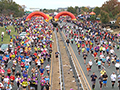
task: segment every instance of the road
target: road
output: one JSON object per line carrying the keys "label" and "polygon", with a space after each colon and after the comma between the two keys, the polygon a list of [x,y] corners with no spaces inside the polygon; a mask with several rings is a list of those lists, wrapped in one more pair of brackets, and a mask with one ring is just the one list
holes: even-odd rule
{"label": "road", "polygon": [[[77,48],[75,44],[74,42],[74,44],[70,44],[79,62],[81,66],[88,81],[91,87],[92,85],[91,84],[91,80],[90,76],[87,75],[86,65],[85,65],[83,60],[82,53],[79,55],[78,56]],[[105,65],[105,69],[107,73],[108,77],[107,87],[103,87],[103,89],[101,90],[114,90],[112,89],[117,90],[118,90],[117,84],[118,86],[117,82],[116,80],[115,86],[113,89],[111,86],[111,81],[110,76],[114,70],[115,71],[116,71],[115,66],[110,65],[112,66],[110,67],[109,69],[107,65]],[[96,81],[96,86],[95,90],[100,90],[99,86],[99,82],[98,79],[100,76],[100,72],[98,70],[98,66],[97,68],[95,61],[94,63],[94,59],[93,56],[89,54],[86,60],[86,63],[91,59],[93,63],[92,68],[90,74],[91,76],[92,72],[96,72],[95,73],[98,77]],[[120,49],[118,52],[115,48],[115,51],[118,57],[119,55],[120,57]],[[74,25],[70,23],[69,23],[66,25]],[[98,57],[100,54],[101,53],[98,53]],[[63,26],[65,23],[62,23]],[[63,28],[63,31],[65,34],[64,30]]]}

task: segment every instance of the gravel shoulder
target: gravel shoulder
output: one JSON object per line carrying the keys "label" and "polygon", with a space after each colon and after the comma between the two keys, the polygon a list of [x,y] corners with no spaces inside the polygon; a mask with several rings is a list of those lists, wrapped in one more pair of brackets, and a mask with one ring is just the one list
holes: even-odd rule
{"label": "gravel shoulder", "polygon": [[53,45],[52,59],[53,64],[52,65],[53,70],[52,79],[52,85],[51,83],[52,90],[59,90],[60,88],[60,86],[59,81],[60,83],[59,75],[60,77],[59,70],[59,62],[55,57],[55,52],[57,51],[57,47],[56,40],[55,33],[53,33],[53,42],[54,40]]}
{"label": "gravel shoulder", "polygon": [[59,33],[57,33],[59,44],[60,48],[61,56],[63,67],[64,76],[65,88],[66,90],[70,90],[71,88],[75,90],[77,90],[77,88],[75,80],[74,75],[71,68],[68,56],[63,42]]}

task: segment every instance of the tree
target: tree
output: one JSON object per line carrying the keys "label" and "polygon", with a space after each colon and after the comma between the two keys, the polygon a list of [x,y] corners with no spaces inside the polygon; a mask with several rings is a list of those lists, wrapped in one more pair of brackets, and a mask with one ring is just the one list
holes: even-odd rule
{"label": "tree", "polygon": [[13,14],[15,16],[22,16],[24,13],[24,7],[20,6],[20,5],[15,3],[15,2],[12,1],[14,0],[0,0],[0,14],[8,15]]}
{"label": "tree", "polygon": [[80,7],[77,6],[75,6],[75,10],[76,10]]}
{"label": "tree", "polygon": [[96,19],[95,15],[91,15],[90,20],[93,21]]}
{"label": "tree", "polygon": [[102,23],[106,24],[107,22],[108,24],[110,17],[109,19],[109,14],[106,12],[101,10],[100,15],[101,13],[101,17],[100,18]]}
{"label": "tree", "polygon": [[80,7],[76,6],[75,7],[76,14],[80,13],[79,12],[79,8]]}
{"label": "tree", "polygon": [[25,11],[26,6],[24,5],[22,5],[22,7]]}
{"label": "tree", "polygon": [[93,9],[91,8],[90,7],[89,12],[92,12]]}
{"label": "tree", "polygon": [[83,7],[80,8],[85,12],[88,12],[89,10],[89,8],[83,6]]}
{"label": "tree", "polygon": [[94,13],[95,11],[96,15],[99,15],[100,13],[100,8],[99,7],[95,7],[93,11]]}
{"label": "tree", "polygon": [[120,13],[118,14],[116,19],[117,19],[115,24],[120,27]]}
{"label": "tree", "polygon": [[109,13],[110,11],[112,13],[113,17],[119,13],[120,11],[120,2],[117,0],[110,0],[108,1],[107,1],[102,5],[101,10],[105,11]]}
{"label": "tree", "polygon": [[67,11],[72,12],[70,13],[76,14],[75,7],[74,9],[71,5],[70,7],[68,7]]}
{"label": "tree", "polygon": [[110,19],[111,18],[113,18],[113,15],[111,11],[109,14]]}

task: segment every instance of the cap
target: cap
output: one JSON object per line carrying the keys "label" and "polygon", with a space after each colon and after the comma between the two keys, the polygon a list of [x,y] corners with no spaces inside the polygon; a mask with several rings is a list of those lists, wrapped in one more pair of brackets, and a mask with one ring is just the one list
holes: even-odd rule
{"label": "cap", "polygon": [[113,73],[115,73],[114,70]]}

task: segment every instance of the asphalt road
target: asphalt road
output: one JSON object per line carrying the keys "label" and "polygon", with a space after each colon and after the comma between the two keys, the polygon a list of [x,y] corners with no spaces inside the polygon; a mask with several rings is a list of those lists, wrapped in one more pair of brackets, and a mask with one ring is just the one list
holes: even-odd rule
{"label": "asphalt road", "polygon": [[[85,66],[83,58],[82,53],[80,55],[78,55],[77,48],[75,44],[74,42],[74,44],[70,44],[79,62],[81,66],[88,81],[90,85],[91,86],[92,86],[91,81],[91,80],[90,76],[87,75],[86,64]],[[118,86],[117,88],[118,84],[116,79],[115,87],[113,89],[111,86],[111,81],[110,76],[114,70],[116,72],[115,66],[111,65],[111,67],[108,67],[105,63],[105,71],[107,72],[108,78],[107,85],[105,88],[104,86],[102,90],[118,90]],[[94,59],[93,56],[89,54],[86,60],[86,63],[91,59],[93,63],[91,71],[89,74],[89,75],[93,75],[92,74],[94,71],[97,76],[98,77],[96,81],[96,86],[95,90],[100,90],[99,86],[99,82],[98,79],[100,76],[100,72],[98,70],[98,66],[97,68],[95,61],[94,63]],[[117,56],[120,56],[120,49],[118,52],[115,47],[115,54],[116,52]],[[68,23],[67,24],[67,25],[71,25],[71,26],[74,24]],[[61,23],[61,25],[64,25],[66,23]],[[98,57],[100,55],[98,52]],[[63,31],[65,34],[64,30],[63,28]]]}

